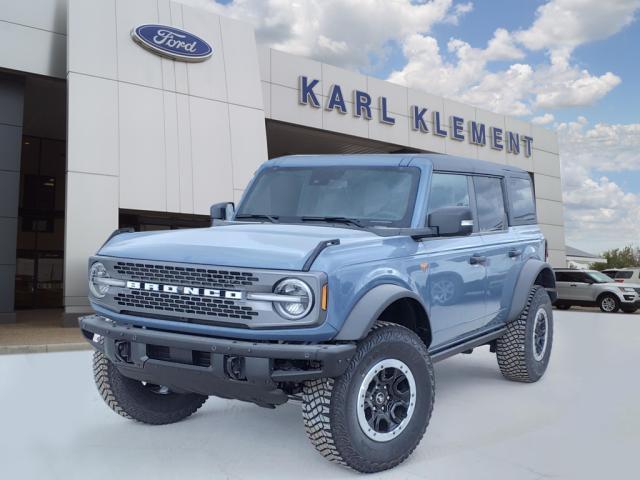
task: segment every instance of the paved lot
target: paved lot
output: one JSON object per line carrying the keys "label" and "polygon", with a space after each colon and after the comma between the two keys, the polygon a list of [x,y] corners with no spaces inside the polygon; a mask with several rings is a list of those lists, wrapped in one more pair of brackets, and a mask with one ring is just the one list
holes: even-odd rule
{"label": "paved lot", "polygon": [[[485,349],[447,360],[436,366],[437,392],[434,416],[424,439],[412,457],[401,466],[376,478],[478,479],[595,479],[637,478],[640,439],[640,315],[570,312],[556,312],[555,344],[549,371],[543,380],[530,386],[503,381],[493,355]],[[90,370],[90,351],[0,356],[0,477],[8,479],[158,479],[355,478],[359,475],[327,462],[314,452],[304,435],[299,405],[291,403],[272,411],[239,402],[211,399],[198,414],[176,425],[153,427],[132,423],[110,412],[95,391]]]}

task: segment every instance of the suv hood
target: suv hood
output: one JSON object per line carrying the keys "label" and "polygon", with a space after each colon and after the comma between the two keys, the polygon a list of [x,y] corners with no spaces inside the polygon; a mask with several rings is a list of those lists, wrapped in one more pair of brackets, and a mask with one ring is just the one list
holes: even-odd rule
{"label": "suv hood", "polygon": [[124,233],[111,238],[99,251],[99,255],[133,259],[255,268],[301,270],[307,258],[320,241],[340,239],[342,245],[355,243],[380,238],[369,231],[327,226],[253,223],[225,225],[206,228],[151,232]]}

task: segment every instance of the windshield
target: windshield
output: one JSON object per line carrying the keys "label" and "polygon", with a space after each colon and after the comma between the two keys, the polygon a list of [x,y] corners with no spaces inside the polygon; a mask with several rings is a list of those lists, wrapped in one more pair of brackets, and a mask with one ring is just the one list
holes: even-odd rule
{"label": "windshield", "polygon": [[236,218],[245,220],[252,218],[257,221],[271,220],[288,223],[305,222],[333,222],[350,223],[360,226],[375,226],[406,227],[410,226],[418,185],[420,172],[416,167],[365,167],[343,166],[315,167],[295,167],[271,168],[264,170],[255,181],[239,207]]}
{"label": "windshield", "polygon": [[589,272],[588,275],[597,283],[608,283],[613,282],[613,279],[605,274],[600,272]]}

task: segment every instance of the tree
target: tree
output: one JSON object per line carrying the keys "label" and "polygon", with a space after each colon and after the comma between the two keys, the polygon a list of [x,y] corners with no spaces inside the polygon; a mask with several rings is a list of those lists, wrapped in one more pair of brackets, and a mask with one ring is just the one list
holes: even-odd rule
{"label": "tree", "polygon": [[591,265],[591,268],[598,270],[602,270],[610,268],[640,267],[640,248],[635,248],[629,245],[621,249],[617,248],[606,251],[601,256],[606,259],[606,262],[598,262]]}

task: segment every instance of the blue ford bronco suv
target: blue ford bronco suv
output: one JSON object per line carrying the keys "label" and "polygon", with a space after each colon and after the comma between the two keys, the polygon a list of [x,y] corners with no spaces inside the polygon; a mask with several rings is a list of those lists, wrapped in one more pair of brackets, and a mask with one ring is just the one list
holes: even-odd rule
{"label": "blue ford bronco suv", "polygon": [[553,323],[551,306],[556,297],[554,273],[546,261],[546,243],[537,224],[532,182],[528,173],[517,168],[442,155],[397,154],[393,155],[290,156],[268,161],[259,168],[236,209],[231,202],[211,207],[212,227],[161,232],[115,232],[89,261],[90,302],[96,314],[79,319],[82,332],[95,349],[93,364],[96,385],[106,404],[121,416],[150,424],[174,423],[196,412],[210,396],[242,400],[271,408],[291,400],[301,401],[304,425],[312,443],[324,457],[362,472],[376,472],[396,466],[411,454],[425,433],[433,409],[435,392],[433,362],[488,344],[505,378],[525,383],[538,381],[547,369],[552,345]]}

